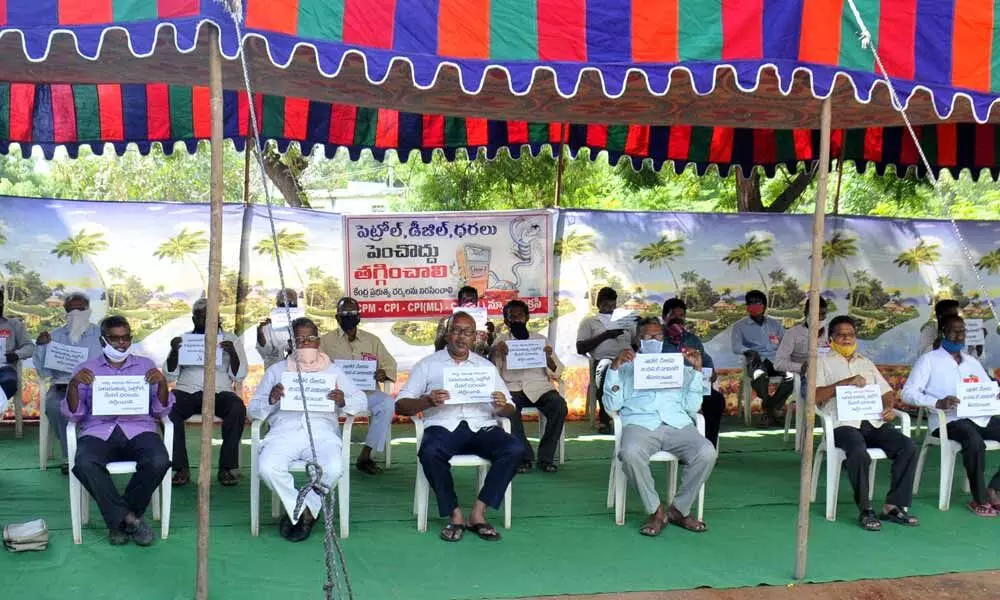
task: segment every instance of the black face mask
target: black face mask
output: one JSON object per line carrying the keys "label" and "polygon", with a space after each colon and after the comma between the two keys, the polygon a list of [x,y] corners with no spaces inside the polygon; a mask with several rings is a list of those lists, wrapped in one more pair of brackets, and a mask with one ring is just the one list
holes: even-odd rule
{"label": "black face mask", "polygon": [[521,340],[528,339],[529,333],[526,323],[520,322],[513,322],[509,324],[509,328],[512,336],[516,339]]}
{"label": "black face mask", "polygon": [[359,324],[361,319],[360,315],[342,315],[335,317],[342,330],[347,331],[355,329]]}

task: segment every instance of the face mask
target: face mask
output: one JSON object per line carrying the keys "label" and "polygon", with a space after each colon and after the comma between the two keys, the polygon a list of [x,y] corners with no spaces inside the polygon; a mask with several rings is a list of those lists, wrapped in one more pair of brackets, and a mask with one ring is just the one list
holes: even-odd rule
{"label": "face mask", "polygon": [[67,313],[67,324],[69,331],[70,341],[77,344],[90,323],[91,310],[86,310],[75,310]]}
{"label": "face mask", "polygon": [[855,354],[857,347],[857,343],[852,344],[848,345],[842,345],[835,342],[830,342],[830,348],[845,358],[849,358]]}
{"label": "face mask", "polygon": [[131,345],[124,350],[119,350],[106,341],[107,340],[102,337],[104,344],[102,351],[105,356],[109,361],[118,363],[126,360],[132,354],[132,347]]}
{"label": "face mask", "polygon": [[360,315],[341,315],[337,317],[337,321],[342,330],[350,331],[356,328],[360,322],[361,318]]}
{"label": "face mask", "polygon": [[940,343],[940,347],[944,349],[950,353],[958,353],[962,351],[966,346],[962,343],[953,342],[944,338]]}
{"label": "face mask", "polygon": [[644,339],[640,341],[640,353],[646,354],[659,353],[662,351],[663,342],[654,338],[650,339]]}
{"label": "face mask", "polygon": [[301,362],[306,363],[312,363],[316,361],[319,353],[319,349],[313,348],[300,348],[296,351],[297,355]]}
{"label": "face mask", "polygon": [[599,313],[598,317],[602,324],[606,327],[610,326],[611,320],[611,314]]}
{"label": "face mask", "polygon": [[750,305],[747,305],[746,309],[749,316],[755,318],[759,317],[763,315],[765,311],[765,307],[760,304],[754,304]]}
{"label": "face mask", "polygon": [[516,339],[521,340],[528,339],[529,333],[526,323],[520,322],[513,322],[508,325],[512,336]]}

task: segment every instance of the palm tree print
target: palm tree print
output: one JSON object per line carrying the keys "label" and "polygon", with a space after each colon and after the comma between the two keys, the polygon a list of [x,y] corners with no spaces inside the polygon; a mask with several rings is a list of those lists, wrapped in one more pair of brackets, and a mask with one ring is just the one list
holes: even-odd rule
{"label": "palm tree print", "polygon": [[732,266],[737,266],[739,271],[750,270],[752,267],[756,269],[763,285],[765,294],[769,293],[769,288],[762,271],[755,265],[773,255],[773,240],[769,238],[758,237],[752,234],[749,239],[731,250],[723,259],[726,264]]}
{"label": "palm tree print", "polygon": [[646,263],[651,270],[662,266],[666,267],[673,281],[678,297],[681,290],[680,285],[671,267],[670,263],[683,256],[685,252],[684,240],[679,238],[672,239],[662,235],[660,239],[640,249],[638,253],[632,258],[641,264]]}
{"label": "palm tree print", "polygon": [[175,236],[162,243],[153,255],[162,260],[166,259],[175,264],[181,263],[187,260],[196,271],[202,283],[204,289],[207,284],[203,272],[194,258],[208,248],[208,242],[203,231],[192,231],[184,228]]}

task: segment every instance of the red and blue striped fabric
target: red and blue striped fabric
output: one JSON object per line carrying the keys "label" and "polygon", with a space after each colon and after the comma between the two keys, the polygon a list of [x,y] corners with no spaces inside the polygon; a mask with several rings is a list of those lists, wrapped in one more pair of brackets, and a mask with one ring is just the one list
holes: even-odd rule
{"label": "red and blue striped fabric", "polygon": [[[515,157],[525,149],[535,155],[545,146],[566,146],[574,155],[586,150],[593,159],[603,150],[614,163],[627,156],[637,166],[647,159],[658,169],[669,163],[678,171],[691,163],[701,172],[714,163],[724,170],[735,166],[746,170],[759,165],[771,174],[778,165],[794,168],[819,156],[818,131],[678,126],[598,125],[504,121],[419,114],[271,96],[257,96],[254,104],[261,118],[262,135],[286,149],[291,142],[310,150],[319,145],[328,156],[345,147],[355,159],[366,148],[381,160],[392,149],[405,161],[415,151],[426,161],[438,150],[451,160],[460,154],[495,156],[505,148]],[[209,90],[157,84],[112,85],[0,83],[0,153],[8,153],[15,142],[26,155],[35,146],[51,157],[57,147],[64,146],[73,157],[83,145],[99,153],[109,144],[120,155],[132,143],[145,154],[157,143],[170,153],[179,142],[190,151],[210,136]],[[955,175],[967,168],[976,177],[987,170],[994,178],[1000,174],[1000,125],[943,124],[918,128],[920,139],[936,172],[944,169]],[[856,163],[862,169],[872,164],[880,173],[892,165],[898,173],[915,167],[922,174],[915,146],[902,127],[834,130],[831,155]],[[242,150],[250,133],[249,104],[245,93],[224,92],[224,136]]]}

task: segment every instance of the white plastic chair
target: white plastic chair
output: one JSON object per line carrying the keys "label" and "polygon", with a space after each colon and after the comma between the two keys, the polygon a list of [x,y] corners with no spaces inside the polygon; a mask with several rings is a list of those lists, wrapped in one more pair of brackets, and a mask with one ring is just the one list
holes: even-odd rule
{"label": "white plastic chair", "polygon": [[[418,457],[413,510],[417,518],[417,530],[425,533],[427,529],[430,486]],[[476,467],[478,471],[478,489],[482,488],[491,462],[476,455],[454,455],[449,461],[452,468],[457,467]],[[504,522],[504,529],[511,529],[511,508],[512,484],[506,488],[503,502]],[[424,423],[422,418],[418,416],[411,417],[416,429],[416,443],[418,455],[424,432]],[[506,418],[498,417],[497,421],[506,433],[510,434],[510,421]]]}
{"label": "white plastic chair", "polygon": [[[914,428],[916,434],[925,437],[929,434],[929,424],[928,411],[927,407],[922,406],[918,408],[916,422]],[[921,435],[920,431],[923,426],[923,432]]]}
{"label": "white plastic chair", "polygon": [[45,408],[45,404],[50,384],[50,378],[39,377],[39,388],[40,392],[39,411],[39,462],[40,470],[46,470],[49,459],[56,454],[54,448],[56,442],[55,436],[51,436],[52,429],[51,424],[48,419]]}
{"label": "white plastic chair", "polygon": [[[944,410],[932,408],[936,413],[940,427],[938,436],[931,435],[929,429],[925,434],[917,464],[913,490],[914,496],[918,493],[922,473],[930,447],[935,446],[940,447],[941,458],[939,496],[939,511],[949,511],[952,488],[958,453],[961,452],[961,444],[948,438],[947,427],[943,425],[947,422]],[[1000,450],[1000,442],[989,440],[984,440],[987,452]],[[968,492],[970,488],[968,479],[966,476],[963,480],[963,491]]]}
{"label": "white plastic chair", "polygon": [[[738,396],[739,402],[738,410],[742,410],[746,426],[751,426],[751,413],[754,394],[751,384],[752,380],[750,376],[747,372],[745,356],[741,355],[740,360],[741,378]],[[769,385],[782,383],[785,378],[780,376],[774,376],[769,378]]]}
{"label": "white plastic chair", "polygon": [[800,413],[804,408],[804,400],[801,396],[801,376],[797,373],[793,373],[793,390],[791,395],[786,401],[786,409],[783,442],[787,442],[789,431],[794,425],[795,433],[795,448],[796,452],[801,452],[803,434],[804,420],[800,418]]}
{"label": "white plastic chair", "polygon": [[[90,495],[73,473],[77,448],[77,428],[75,422],[71,421],[66,425],[69,468],[69,496],[74,544],[82,544],[82,526],[89,523]],[[167,539],[169,530],[172,489],[172,472],[168,468],[161,484],[154,492],[151,498],[151,507],[154,520],[161,520],[161,539]],[[112,475],[136,473],[136,461],[117,461],[106,464],[107,471]],[[161,420],[163,441],[169,458],[172,458],[172,449],[174,429],[169,417],[165,416]],[[161,494],[162,496],[162,519],[161,516]]]}
{"label": "white plastic chair", "polygon": [[[391,468],[392,431],[390,424],[390,429],[388,437],[386,441],[384,453],[385,469],[387,470]],[[392,386],[391,382],[388,381],[377,384],[379,390],[391,396]],[[369,428],[371,425],[369,421]]]}
{"label": "white plastic chair", "polygon": [[[616,525],[625,525],[626,500],[628,484],[619,455],[621,450],[623,426],[620,415],[616,411],[610,413],[613,422],[615,439],[608,484],[607,507],[615,509]],[[679,458],[674,454],[664,451],[659,451],[650,456],[649,463],[658,462],[667,463],[668,483],[668,505],[672,502],[676,494],[678,475]],[[703,484],[698,494],[697,509],[697,518],[700,522],[703,518],[705,487]],[[696,416],[696,427],[701,435],[705,436],[705,419],[699,412]]]}
{"label": "white plastic chair", "polygon": [[[817,448],[812,470],[812,484],[811,501],[815,503],[818,489],[819,472],[822,465],[823,455],[827,455],[826,468],[826,520],[831,521],[836,521],[837,502],[841,477],[841,469],[846,457],[846,453],[834,445],[834,429],[840,424],[821,408],[817,408],[816,415],[823,420],[823,435]],[[877,461],[888,458],[886,454],[882,449],[868,448],[867,451],[870,458],[868,499],[873,498]],[[899,410],[894,410],[895,415],[900,421],[901,430],[904,436],[911,437],[911,423],[909,414]]]}
{"label": "white plastic chair", "polygon": [[[342,474],[335,484],[335,489],[330,493],[336,493],[339,501],[340,537],[346,539],[349,535],[350,488],[350,439],[355,416],[345,415],[341,441],[342,451]],[[260,527],[260,487],[259,458],[262,426],[267,422],[263,420],[253,420],[251,427],[251,449],[250,453],[251,463],[250,488],[251,500],[251,536],[258,536]],[[271,498],[271,517],[276,520],[279,516],[282,506],[280,498],[272,491]],[[305,461],[293,461],[289,467],[289,473],[306,473]]]}
{"label": "white plastic chair", "polygon": [[[538,436],[540,440],[543,437],[547,422],[545,415],[540,412],[536,407],[526,407],[521,410],[521,415],[537,415],[538,419]],[[565,423],[559,437],[557,453],[558,453],[558,465],[564,464],[565,458]],[[559,380],[559,388],[560,396],[565,399],[565,383]]]}

